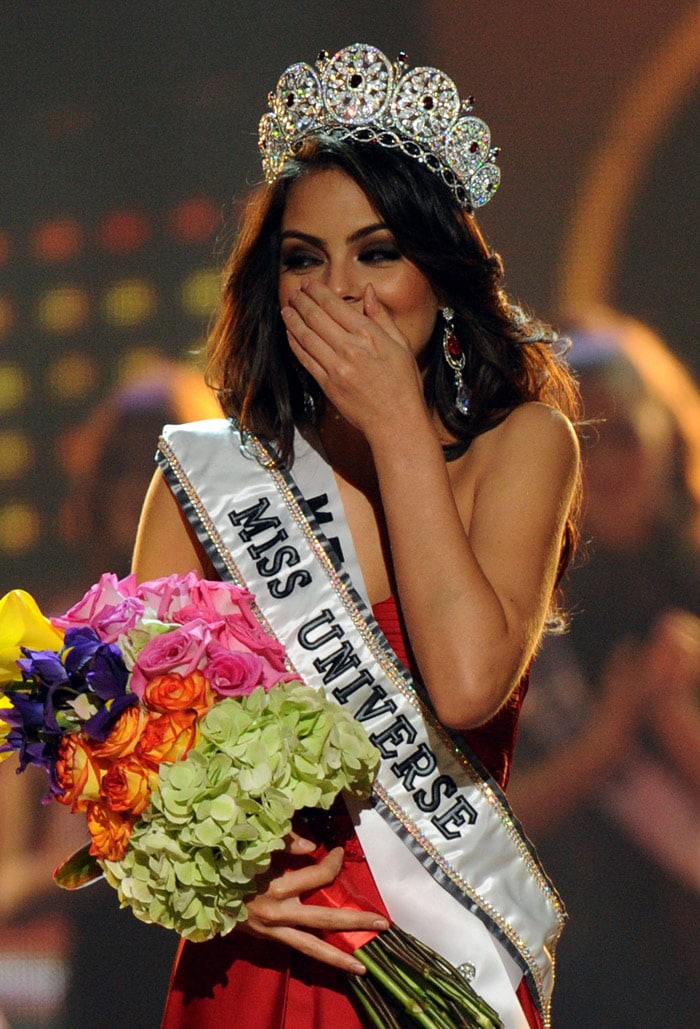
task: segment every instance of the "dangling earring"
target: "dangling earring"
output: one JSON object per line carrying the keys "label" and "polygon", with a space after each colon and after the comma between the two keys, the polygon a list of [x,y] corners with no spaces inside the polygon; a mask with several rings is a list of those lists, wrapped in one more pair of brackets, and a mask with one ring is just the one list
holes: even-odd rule
{"label": "dangling earring", "polygon": [[316,425],[316,406],[314,398],[310,388],[310,374],[297,362],[295,362],[295,373],[302,391],[304,417],[312,425]]}
{"label": "dangling earring", "polygon": [[465,356],[460,343],[455,334],[453,325],[454,311],[448,307],[444,307],[441,312],[445,323],[442,342],[445,360],[454,373],[456,394],[455,399],[455,407],[463,415],[468,415],[470,408],[470,393],[464,382],[463,371],[465,364]]}
{"label": "dangling earring", "polygon": [[316,408],[314,399],[308,388],[304,387],[303,401],[304,411],[307,419],[311,425],[316,425]]}

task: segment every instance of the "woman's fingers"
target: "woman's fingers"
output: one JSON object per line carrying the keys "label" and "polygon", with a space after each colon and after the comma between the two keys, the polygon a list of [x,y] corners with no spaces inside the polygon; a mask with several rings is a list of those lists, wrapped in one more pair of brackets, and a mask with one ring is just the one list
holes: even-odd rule
{"label": "woman's fingers", "polygon": [[287,853],[296,856],[301,856],[310,854],[317,848],[317,844],[313,841],[303,837],[296,832],[292,831],[287,837],[286,848]]}
{"label": "woman's fingers", "polygon": [[326,346],[332,351],[336,351],[349,343],[362,344],[362,335],[370,325],[360,311],[352,311],[352,305],[338,299],[328,290],[314,282],[290,295],[288,305],[282,309],[282,316],[288,329],[296,336],[303,347],[322,351]]}
{"label": "woman's fingers", "polygon": [[317,323],[315,327],[310,317],[305,318],[295,307],[287,306],[280,311],[288,333],[292,335],[299,346],[306,351],[322,356],[326,350],[330,356],[332,348],[327,336],[333,334],[332,322],[326,325],[326,336],[321,332],[322,326]]}
{"label": "woman's fingers", "polygon": [[377,929],[388,928],[388,924],[383,917],[372,911],[359,911],[349,908],[335,908],[301,903],[301,897],[333,882],[340,871],[343,861],[343,847],[336,847],[320,861],[297,870],[289,870],[270,881],[266,889],[247,905],[256,917],[271,925],[291,924],[324,929]]}
{"label": "woman's fingers", "polygon": [[365,287],[363,295],[363,313],[368,318],[376,325],[380,327],[391,339],[405,346],[406,342],[396,328],[393,320],[384,306],[380,303],[375,290],[371,283]]}
{"label": "woman's fingers", "polygon": [[302,282],[301,288],[290,295],[288,307],[283,309],[283,316],[289,328],[298,335],[294,329],[300,325],[285,312],[293,309],[301,321],[310,331],[309,342],[315,336],[336,348],[349,344],[371,350],[383,341],[406,346],[406,342],[397,329],[391,317],[380,303],[371,284],[365,287],[359,303],[351,303],[338,297],[322,284],[310,279]]}
{"label": "woman's fingers", "polygon": [[299,869],[288,870],[270,881],[264,895],[273,897],[277,900],[283,900],[292,897],[297,897],[303,893],[309,892],[332,883],[342,867],[343,857],[342,847],[336,847],[325,856],[322,860]]}
{"label": "woman's fingers", "polygon": [[[324,859],[315,864],[296,870],[291,870],[270,881],[266,889],[248,902],[248,920],[242,928],[246,931],[287,944],[309,956],[350,972],[361,972],[357,962],[349,955],[314,935],[319,931],[380,931],[389,928],[388,920],[374,911],[359,911],[348,908],[336,908],[302,903],[301,896],[333,882],[342,866],[343,850],[339,847],[330,852]],[[288,852],[298,846],[302,837],[288,840]]]}
{"label": "woman's fingers", "polygon": [[298,896],[280,901],[268,892],[249,905],[249,923],[255,928],[290,927],[302,927],[307,929],[333,931],[386,930],[390,925],[385,918],[373,911],[360,911],[350,908],[338,908],[302,903]]}
{"label": "woman's fingers", "polygon": [[[304,326],[308,331],[309,339],[313,336],[321,340],[331,342],[334,338],[336,342],[345,337],[348,330],[342,325],[336,321],[334,317],[312,298],[300,290],[290,295],[288,305],[282,309],[283,318],[288,325],[291,321],[293,326]],[[294,313],[290,318],[289,311]]]}
{"label": "woman's fingers", "polygon": [[400,332],[370,286],[366,286],[359,303],[350,303],[337,297],[321,283],[304,279],[301,289],[291,293],[282,312],[292,353],[346,420],[365,434],[388,418],[394,398],[413,408],[423,404],[422,386],[419,372],[407,341]]}
{"label": "woman's fingers", "polygon": [[300,288],[294,295],[293,304],[304,316],[308,314],[313,316],[314,309],[320,312],[336,326],[353,336],[364,327],[363,305],[359,296],[357,302],[350,302],[343,300],[322,284],[312,279],[303,279]]}

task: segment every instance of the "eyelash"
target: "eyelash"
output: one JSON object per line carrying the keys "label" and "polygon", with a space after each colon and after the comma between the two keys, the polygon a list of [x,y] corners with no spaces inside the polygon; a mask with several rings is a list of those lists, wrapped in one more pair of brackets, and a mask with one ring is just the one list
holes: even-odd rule
{"label": "eyelash", "polygon": [[293,271],[298,270],[300,271],[311,266],[322,263],[322,258],[304,251],[298,251],[294,250],[282,256],[282,265],[284,269]]}
{"label": "eyelash", "polygon": [[[313,266],[319,265],[323,262],[323,258],[307,251],[293,250],[282,256],[282,265],[285,270],[294,271],[301,271]],[[400,259],[402,255],[396,247],[387,244],[385,245],[375,245],[360,253],[359,260],[364,263],[371,264],[380,264],[392,262]]]}
{"label": "eyelash", "polygon": [[400,259],[402,255],[396,247],[387,244],[372,247],[365,251],[360,256],[360,260],[369,263],[379,263],[395,261]]}

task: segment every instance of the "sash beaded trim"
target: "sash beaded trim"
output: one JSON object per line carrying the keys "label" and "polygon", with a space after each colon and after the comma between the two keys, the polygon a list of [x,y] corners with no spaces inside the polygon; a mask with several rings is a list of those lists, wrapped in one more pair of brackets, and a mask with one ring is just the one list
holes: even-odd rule
{"label": "sash beaded trim", "polygon": [[[555,943],[567,916],[559,897],[539,865],[510,810],[502,792],[468,748],[456,744],[420,701],[407,670],[399,662],[372,616],[362,612],[363,603],[330,549],[290,476],[273,455],[257,438],[247,434],[239,452],[270,476],[281,501],[310,548],[358,634],[390,683],[428,724],[432,738],[438,736],[442,745],[460,764],[462,771],[491,807],[518,853],[530,877],[547,900],[554,925],[547,935],[545,951],[553,958]],[[544,967],[526,941],[492,904],[438,850],[405,810],[378,780],[373,789],[373,805],[437,881],[463,904],[489,926],[516,958],[535,988],[544,1020],[548,1027],[552,979],[551,968]],[[247,582],[168,439],[160,437],[158,460],[197,536],[220,574],[247,588]],[[277,636],[267,618],[256,602],[256,615],[266,630]],[[297,670],[288,655],[289,670]]]}

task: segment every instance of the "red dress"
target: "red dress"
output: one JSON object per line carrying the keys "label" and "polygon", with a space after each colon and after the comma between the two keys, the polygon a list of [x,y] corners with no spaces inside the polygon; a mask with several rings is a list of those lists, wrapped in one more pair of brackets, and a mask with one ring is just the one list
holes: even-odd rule
{"label": "red dress", "polygon": [[[346,991],[344,973],[306,957],[286,946],[236,931],[203,943],[182,942],[178,952],[168,995],[162,1029],[217,1029],[229,1025],[244,1029],[327,1029],[332,1026],[341,1026],[345,1029],[361,1029],[365,1025]],[[527,687],[524,680],[504,707],[487,724],[463,735],[502,788],[507,784],[515,741],[518,716]],[[412,664],[406,637],[394,599],[390,598],[373,608],[375,617],[396,654],[408,665]],[[518,991],[519,999],[532,1029],[541,1029],[542,1022],[523,981]],[[363,892],[369,894],[365,880]]]}

